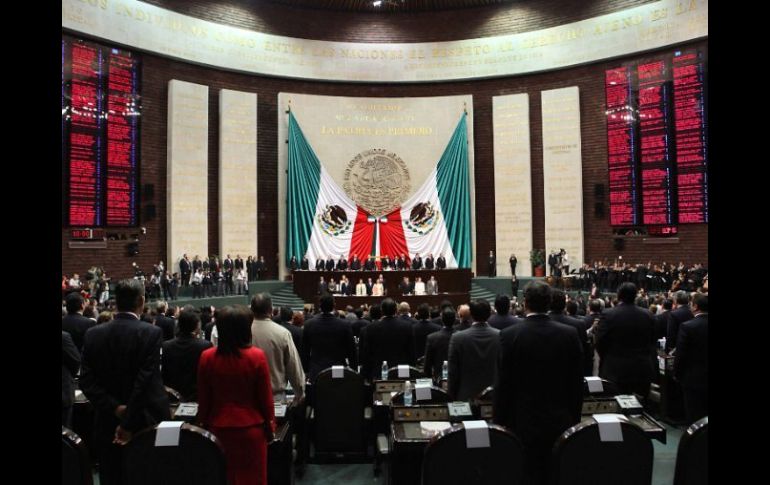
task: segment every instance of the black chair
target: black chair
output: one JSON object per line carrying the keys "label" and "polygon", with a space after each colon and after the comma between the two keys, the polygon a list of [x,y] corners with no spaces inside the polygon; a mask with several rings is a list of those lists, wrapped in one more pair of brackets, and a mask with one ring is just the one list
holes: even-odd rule
{"label": "black chair", "polygon": [[[413,380],[425,377],[424,373],[416,367],[410,365],[409,370],[409,375],[408,379]],[[398,368],[399,367],[395,366],[388,369],[388,380],[405,380],[408,378],[399,377],[398,372]]]}
{"label": "black chair", "polygon": [[125,446],[123,462],[123,484],[128,485],[227,485],[227,480],[224,451],[220,442],[212,433],[191,424],[185,423],[181,426],[178,446],[155,446],[157,427],[148,428],[136,434],[130,442]]}
{"label": "black chair", "polygon": [[343,454],[353,454],[366,453],[366,435],[365,398],[364,378],[359,374],[349,367],[345,367],[341,378],[332,378],[332,367],[319,372],[313,385],[314,393],[312,407],[309,411],[311,421],[310,426],[316,454],[322,453]]}
{"label": "black chair", "polygon": [[[413,405],[426,404],[435,404],[446,403],[452,401],[446,391],[436,386],[431,386],[431,398],[428,400],[424,400],[418,401],[416,398],[416,392],[414,388],[412,389],[413,399]],[[404,392],[402,391],[394,395],[390,400],[391,405],[404,405]]]}
{"label": "black chair", "polygon": [[704,417],[691,425],[681,437],[678,447],[675,471],[674,485],[708,485],[708,417]]}
{"label": "black chair", "polygon": [[518,484],[523,481],[523,450],[520,441],[510,431],[499,425],[489,425],[490,448],[467,448],[465,430],[463,424],[458,424],[432,438],[425,451],[422,467],[422,485],[429,485],[502,484],[500,483]]}
{"label": "black chair", "polygon": [[620,422],[623,441],[613,442],[602,442],[599,433],[599,425],[593,420],[588,420],[568,429],[557,440],[553,448],[551,472],[551,485],[616,485],[621,483],[625,485],[650,485],[652,478],[653,454],[653,446],[650,439],[641,428],[626,422]]}
{"label": "black chair", "polygon": [[590,393],[588,385],[588,381],[584,379],[583,386],[584,398],[589,397],[614,397],[623,394],[617,385],[611,381],[601,378],[603,390],[602,392]]}
{"label": "black chair", "polygon": [[93,481],[91,468],[91,464],[87,450],[83,441],[77,434],[62,425],[62,485],[92,485]]}

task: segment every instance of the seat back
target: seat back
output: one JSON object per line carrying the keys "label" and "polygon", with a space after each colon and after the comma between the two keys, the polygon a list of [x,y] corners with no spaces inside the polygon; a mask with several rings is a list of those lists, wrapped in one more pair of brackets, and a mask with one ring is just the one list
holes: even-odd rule
{"label": "seat back", "polygon": [[674,481],[674,485],[708,485],[708,417],[704,417],[691,425],[681,437],[678,447]]}
{"label": "seat back", "polygon": [[82,439],[75,433],[62,425],[62,485],[92,485],[92,478],[91,463],[85,446]]}
{"label": "seat back", "polygon": [[[407,379],[414,380],[420,378],[425,378],[424,374],[421,370],[413,366],[409,366],[409,378]],[[398,368],[399,367],[395,366],[388,369],[388,380],[405,380],[408,378],[399,377],[398,372]]]}
{"label": "seat back", "polygon": [[624,394],[614,382],[601,378],[603,390],[602,392],[591,393],[589,390],[588,383],[584,378],[583,382],[583,388],[584,398],[591,397],[614,397],[618,395]]}
{"label": "seat back", "polygon": [[592,419],[580,423],[564,432],[557,440],[553,449],[551,472],[551,484],[556,485],[616,485],[621,483],[625,485],[650,485],[652,479],[653,447],[650,439],[641,428],[626,422],[620,422],[623,441],[600,441],[599,425]]}
{"label": "seat back", "polygon": [[212,433],[191,424],[185,423],[181,425],[178,446],[155,446],[157,427],[148,428],[140,432],[125,446],[123,462],[123,484],[128,485],[227,485],[227,480],[224,451],[220,442]]}
{"label": "seat back", "polygon": [[[431,396],[430,400],[422,400],[418,401],[416,398],[415,389],[412,389],[413,399],[413,405],[426,404],[438,404],[450,402],[451,399],[446,391],[436,386],[431,386]],[[404,405],[404,392],[402,391],[393,396],[390,401],[391,405]]]}
{"label": "seat back", "polygon": [[314,413],[314,436],[315,450],[319,452],[358,453],[365,451],[364,415],[365,401],[364,380],[362,376],[347,366],[343,371],[343,378],[332,378],[332,368],[327,368],[318,374],[313,385],[314,393],[313,405]]}
{"label": "seat back", "polygon": [[499,425],[489,425],[489,434],[490,446],[485,448],[467,448],[466,433],[463,424],[458,424],[440,433],[432,439],[425,450],[422,468],[422,485],[461,485],[470,484],[489,485],[505,483],[511,485],[522,483],[523,473],[523,450],[520,441],[509,431]]}

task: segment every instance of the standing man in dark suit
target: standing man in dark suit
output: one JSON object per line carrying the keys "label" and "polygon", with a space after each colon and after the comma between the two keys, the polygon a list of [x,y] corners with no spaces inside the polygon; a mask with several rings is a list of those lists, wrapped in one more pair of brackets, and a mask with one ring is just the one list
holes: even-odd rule
{"label": "standing man in dark suit", "polygon": [[340,271],[344,271],[347,270],[348,266],[348,262],[344,255],[340,255],[340,257],[337,263],[336,268],[336,269]]}
{"label": "standing man in dark suit", "polygon": [[122,471],[122,448],[132,437],[133,433],[164,420],[170,419],[169,405],[161,376],[160,359],[162,332],[160,328],[139,320],[145,302],[143,284],[137,280],[123,280],[117,283],[115,294],[117,310],[114,320],[97,326],[87,331],[82,358],[81,388],[96,410],[93,435],[94,451],[98,451],[100,459],[100,484],[105,485],[121,484]]}
{"label": "standing man in dark suit", "polygon": [[325,260],[321,258],[317,258],[315,268],[316,271],[324,271],[325,267]]}
{"label": "standing man in dark suit", "polygon": [[655,346],[654,323],[652,316],[648,310],[635,306],[636,287],[632,282],[622,283],[618,290],[619,305],[604,314],[604,318],[599,324],[597,335],[597,351],[600,357],[599,376],[617,384],[622,393],[637,393],[643,399],[647,399],[654,371],[654,350]]}
{"label": "standing man in dark suit", "polygon": [[179,316],[178,326],[179,330],[177,337],[162,343],[162,375],[164,384],[179,392],[185,401],[197,401],[197,373],[200,356],[203,351],[213,346],[210,341],[199,338],[201,328],[200,314],[192,309],[182,311]]}
{"label": "standing man in dark suit", "polygon": [[266,265],[264,260],[264,256],[259,256],[259,258],[255,263],[255,270],[256,280],[261,280],[263,274],[266,269]]}
{"label": "standing man in dark suit", "polygon": [[318,373],[334,365],[347,365],[353,369],[357,367],[356,351],[351,324],[335,316],[334,311],[335,305],[333,296],[328,294],[321,297],[320,302],[320,308],[322,313],[304,324],[303,331],[302,360],[308,364],[308,375],[311,381],[315,379]]}
{"label": "standing man in dark suit", "polygon": [[437,269],[441,270],[446,269],[447,266],[445,257],[441,253],[438,258],[436,260],[436,269]]}
{"label": "standing man in dark suit", "polygon": [[674,361],[674,375],[682,385],[686,417],[689,424],[703,417],[708,415],[708,295],[699,293],[693,297],[692,308],[694,318],[680,325]]}
{"label": "standing man in dark suit", "polygon": [[412,261],[412,266],[411,266],[413,270],[418,270],[422,269],[422,259],[419,254],[420,253],[415,253],[415,256]]}
{"label": "standing man in dark suit", "polygon": [[516,274],[517,257],[512,253],[509,259],[509,262],[512,276]]}
{"label": "standing man in dark suit", "polygon": [[670,312],[667,326],[666,345],[666,351],[669,351],[677,346],[677,340],[679,331],[679,327],[683,322],[691,320],[693,316],[689,306],[689,293],[680,290],[675,293],[674,298],[674,309]]}
{"label": "standing man in dark suit", "polygon": [[72,412],[74,400],[74,379],[80,367],[81,361],[81,356],[76,347],[70,334],[66,331],[62,331],[62,426],[72,429]]}
{"label": "standing man in dark suit", "polygon": [[365,261],[364,265],[364,269],[367,271],[374,271],[377,269],[376,266],[376,262],[374,256],[369,255],[371,256]]}
{"label": "standing man in dark suit", "polygon": [[358,271],[361,270],[361,263],[357,255],[354,255],[350,265],[350,269],[354,271]]}
{"label": "standing man in dark suit", "polygon": [[655,336],[656,340],[660,339],[667,336],[668,324],[673,306],[673,300],[666,298],[663,303],[662,306],[663,311],[660,313],[654,316],[655,324]]}
{"label": "standing man in dark suit", "polygon": [[415,345],[415,349],[417,358],[423,357],[425,353],[426,343],[427,337],[431,334],[440,330],[441,330],[441,326],[430,321],[430,307],[426,302],[419,305],[417,312],[417,319],[412,323]]}
{"label": "standing man in dark suit", "polygon": [[372,278],[368,278],[367,282],[365,284],[367,296],[371,296],[372,295],[374,283],[373,284]]}
{"label": "standing man in dark suit", "polygon": [[309,261],[307,257],[308,256],[303,256],[303,257],[300,263],[300,269],[303,270],[309,270]]}
{"label": "standing man in dark suit", "polygon": [[361,330],[361,352],[362,370],[364,378],[379,379],[380,375],[382,362],[387,361],[389,368],[399,365],[415,365],[416,359],[412,328],[410,323],[396,317],[396,302],[391,298],[385,298],[381,305],[383,316],[381,320],[373,322]]}
{"label": "standing man in dark suit", "polygon": [[162,329],[163,333],[163,340],[165,341],[173,339],[175,335],[175,331],[176,323],[174,319],[164,315],[168,307],[167,303],[164,301],[158,301],[156,304],[156,315],[154,319],[154,325]]}
{"label": "standing man in dark suit", "polygon": [[443,325],[440,330],[427,336],[425,348],[425,360],[424,371],[425,375],[433,378],[435,383],[439,383],[442,379],[443,362],[448,361],[449,349],[449,343],[453,332],[452,328],[456,320],[456,314],[451,305],[443,308],[440,318]]}
{"label": "standing man in dark suit", "polygon": [[592,376],[593,358],[591,346],[587,336],[587,330],[584,321],[574,317],[565,314],[564,311],[566,307],[566,295],[564,291],[555,288],[552,292],[552,298],[551,309],[548,315],[552,320],[561,323],[574,327],[577,331],[583,347],[584,364],[582,368],[585,376]]}
{"label": "standing man in dark suit", "polygon": [[497,361],[500,348],[499,330],[490,327],[487,321],[491,312],[489,303],[485,300],[475,300],[470,302],[470,310],[473,323],[469,329],[455,333],[451,337],[449,345],[449,376],[448,389],[450,397],[454,400],[469,401],[481,393],[485,388],[494,384],[497,373]]}
{"label": "standing man in dark suit", "polygon": [[191,267],[192,269],[191,263],[188,258],[187,254],[183,254],[183,258],[181,259],[179,263],[182,282],[183,287],[189,286],[190,279],[191,273]]}
{"label": "standing man in dark suit", "polygon": [[238,253],[234,261],[234,268],[235,270],[244,269],[244,262]]}
{"label": "standing man in dark suit", "polygon": [[92,327],[96,325],[95,321],[82,315],[86,305],[85,301],[80,293],[74,292],[67,295],[65,299],[65,304],[67,311],[67,315],[62,318],[62,330],[68,332],[71,336],[73,341],[79,352],[82,352],[85,332]]}
{"label": "standing man in dark suit", "polygon": [[329,256],[325,263],[325,270],[328,271],[333,271],[335,267],[335,262],[333,258],[333,256],[329,255]]}
{"label": "standing man in dark suit", "polygon": [[489,253],[488,262],[488,273],[489,277],[495,277],[496,275],[496,259],[494,251],[490,251]]}
{"label": "standing man in dark suit", "polygon": [[424,265],[425,269],[430,270],[434,270],[435,266],[434,258],[432,253],[430,253],[428,257],[426,257],[424,261]]}
{"label": "standing man in dark suit", "polygon": [[510,428],[520,439],[524,448],[524,459],[525,483],[540,484],[546,483],[551,450],[557,437],[571,426],[579,423],[582,409],[583,386],[582,363],[582,346],[576,330],[572,327],[550,320],[546,314],[551,302],[551,287],[540,281],[532,281],[524,288],[524,304],[527,314],[525,322],[505,328],[500,334],[500,353],[494,397],[494,422]]}
{"label": "standing man in dark suit", "polygon": [[328,285],[323,276],[321,276],[317,287],[317,294],[319,295],[323,295],[328,292]]}
{"label": "standing man in dark suit", "polygon": [[502,330],[519,322],[520,320],[510,314],[510,298],[506,295],[498,295],[495,300],[494,305],[497,313],[489,317],[488,322],[491,327],[498,330]]}

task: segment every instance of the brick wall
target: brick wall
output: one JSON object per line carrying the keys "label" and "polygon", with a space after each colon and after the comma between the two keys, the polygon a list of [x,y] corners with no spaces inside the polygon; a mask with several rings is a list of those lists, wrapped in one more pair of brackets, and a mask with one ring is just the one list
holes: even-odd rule
{"label": "brick wall", "polygon": [[[140,224],[148,229],[146,236],[140,236],[140,255],[130,258],[125,247],[128,241],[109,241],[107,250],[68,250],[68,228],[62,231],[62,269],[64,273],[81,272],[93,264],[100,264],[113,277],[130,276],[130,262],[136,261],[145,271],[165,256],[166,232],[166,132],[168,80],[177,79],[209,86],[209,247],[212,254],[219,253],[217,224],[218,202],[218,91],[223,88],[258,93],[258,246],[268,265],[268,277],[276,277],[278,209],[277,192],[277,96],[280,91],[325,95],[386,97],[439,96],[472,94],[474,99],[475,177],[476,189],[476,219],[477,223],[476,260],[483,261],[495,245],[492,96],[526,92],[530,94],[530,114],[533,202],[534,247],[544,247],[544,219],[540,91],[574,85],[580,88],[585,242],[585,260],[621,256],[630,261],[708,261],[707,225],[680,225],[679,244],[654,245],[644,244],[641,239],[626,239],[623,251],[615,250],[609,220],[609,206],[605,198],[605,216],[597,219],[594,214],[594,183],[608,184],[603,79],[605,69],[656,54],[649,53],[616,60],[540,74],[476,81],[405,85],[377,85],[302,81],[232,73],[175,61],[149,54],[143,55],[140,184],[155,184],[154,197],[141,203],[141,214],[148,203],[157,205],[157,218]],[[264,31],[309,38],[325,35],[331,40],[342,40],[326,30],[328,22],[302,35],[294,31],[294,22],[286,19],[278,21],[276,11],[285,13],[292,8],[275,5],[259,6],[263,23],[258,25],[252,17],[239,23],[232,11],[239,2],[232,0],[228,7],[213,8],[210,2],[186,2],[167,0],[160,2],[170,8],[189,4],[193,16],[207,4],[210,8],[207,20],[228,20],[239,26],[259,26]],[[422,41],[474,37],[470,35],[449,36],[450,30],[438,25],[436,33],[431,33],[433,22],[427,30],[407,32],[396,28],[398,15],[355,14],[346,12],[323,12],[324,18],[331,21],[369,17],[392,28],[393,41]],[[546,28],[556,19],[562,23],[613,11],[599,9],[600,2],[586,2],[582,10],[565,1],[537,2],[539,17]],[[528,1],[522,5],[493,8],[488,14],[497,21],[485,24],[483,35],[507,33],[502,19],[508,18],[507,28],[530,30],[528,20],[517,21],[510,12],[533,5]],[[546,6],[555,8],[560,5],[564,7],[561,17],[548,16]],[[431,13],[431,20],[472,10]],[[707,42],[696,42],[683,47],[705,48]],[[368,41],[373,39],[351,35],[347,40]],[[623,8],[644,2],[618,2]]]}

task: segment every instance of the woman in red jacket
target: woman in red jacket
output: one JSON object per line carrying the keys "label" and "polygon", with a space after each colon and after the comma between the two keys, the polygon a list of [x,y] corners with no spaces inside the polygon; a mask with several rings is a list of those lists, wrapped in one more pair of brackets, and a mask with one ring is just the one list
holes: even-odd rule
{"label": "woman in red jacket", "polygon": [[274,428],[274,408],[269,370],[265,355],[261,349],[251,346],[251,333],[252,313],[247,307],[238,305],[221,309],[215,317],[219,336],[218,346],[206,350],[201,354],[198,370],[198,387],[199,419],[203,426],[211,431],[223,444],[226,456],[228,480],[231,485],[244,485],[267,484],[267,443],[272,440]]}

